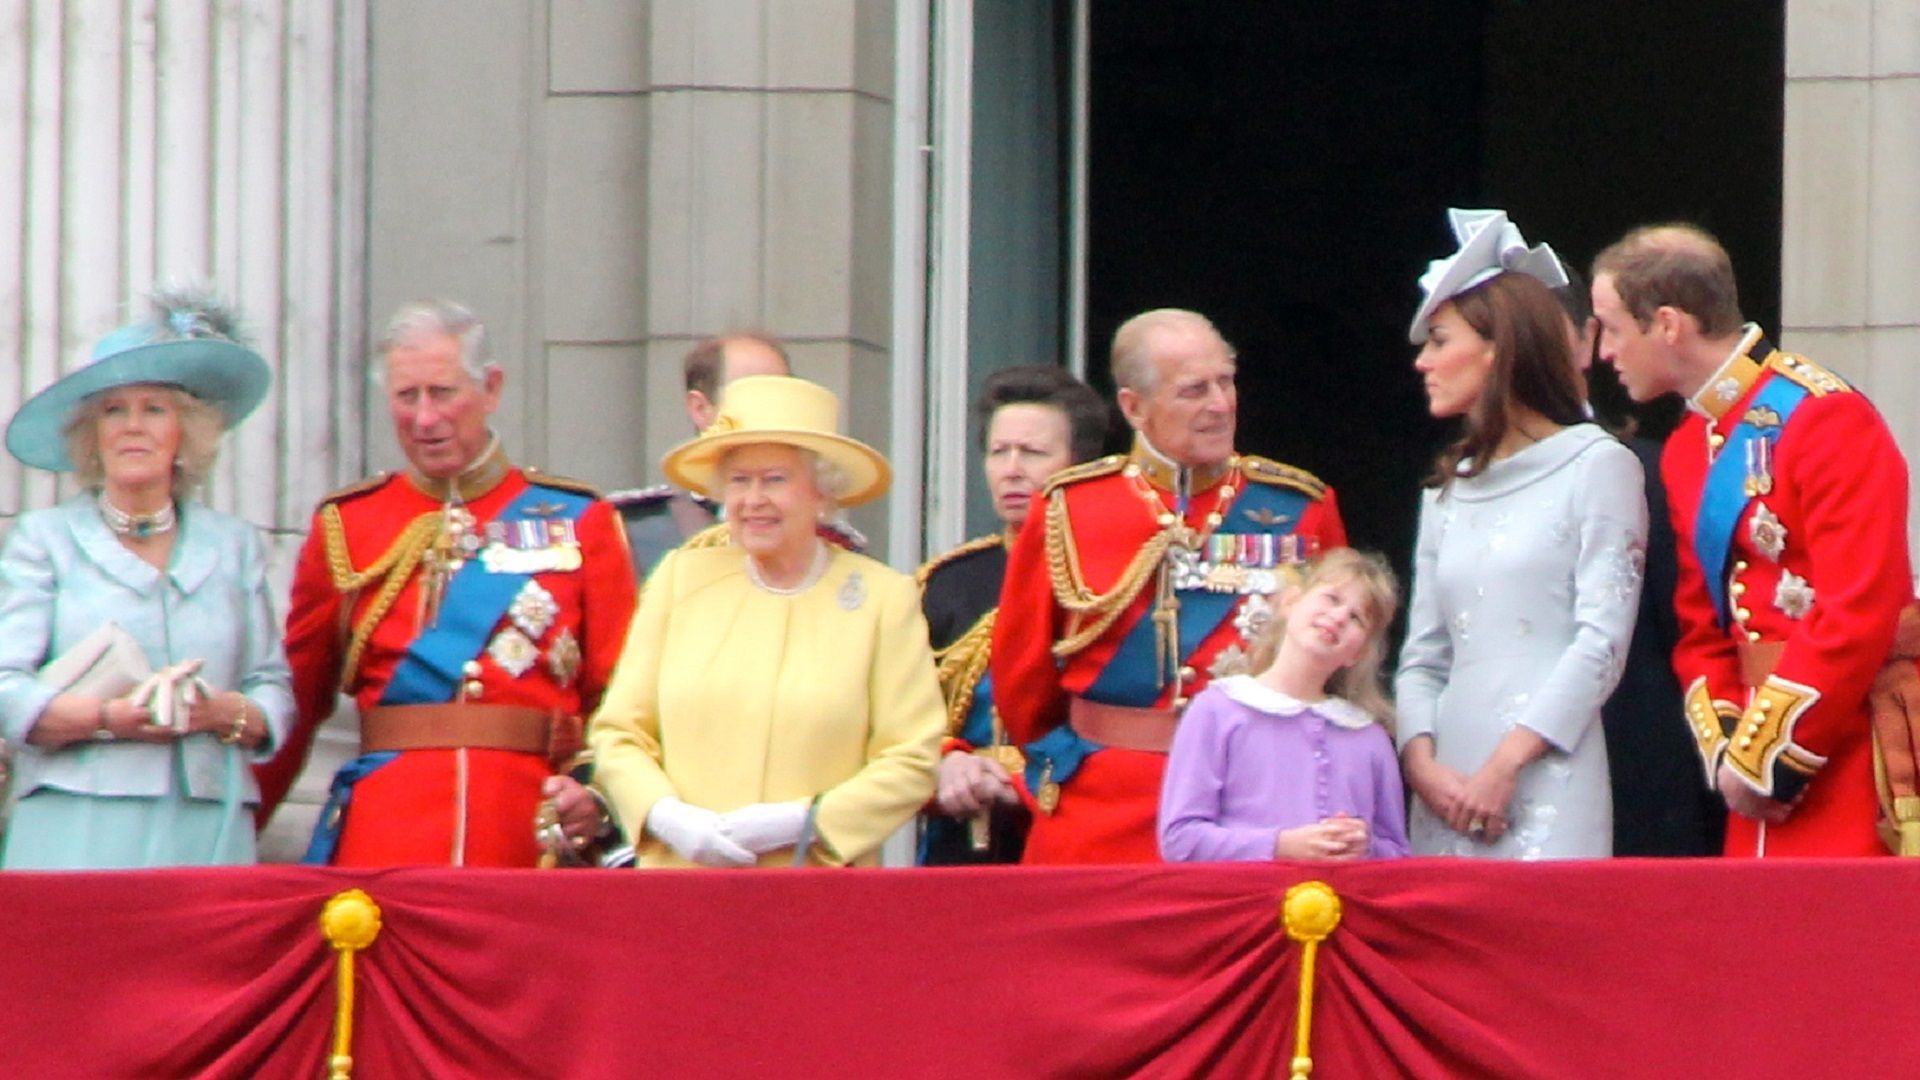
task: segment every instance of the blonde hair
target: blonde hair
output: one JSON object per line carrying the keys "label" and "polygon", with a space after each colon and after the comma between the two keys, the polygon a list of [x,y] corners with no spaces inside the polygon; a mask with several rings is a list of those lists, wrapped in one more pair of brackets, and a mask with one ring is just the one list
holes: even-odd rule
{"label": "blonde hair", "polygon": [[[180,440],[175,459],[173,493],[176,498],[190,495],[207,479],[216,460],[220,438],[226,427],[226,417],[219,407],[192,395],[180,387],[164,384],[153,384],[165,392],[176,412],[180,428]],[[98,426],[108,393],[129,387],[119,386],[90,395],[75,406],[62,430],[73,474],[85,488],[98,491],[104,484],[105,476],[99,443]]]}
{"label": "blonde hair", "polygon": [[1395,709],[1382,681],[1381,670],[1385,657],[1387,631],[1397,612],[1400,596],[1398,581],[1389,565],[1379,554],[1347,548],[1329,550],[1309,565],[1300,583],[1287,589],[1279,606],[1258,633],[1252,647],[1249,670],[1256,675],[1273,665],[1285,633],[1285,611],[1302,595],[1317,587],[1356,583],[1363,591],[1368,620],[1368,641],[1357,660],[1333,674],[1325,688],[1328,694],[1346,699],[1367,712],[1391,731]]}

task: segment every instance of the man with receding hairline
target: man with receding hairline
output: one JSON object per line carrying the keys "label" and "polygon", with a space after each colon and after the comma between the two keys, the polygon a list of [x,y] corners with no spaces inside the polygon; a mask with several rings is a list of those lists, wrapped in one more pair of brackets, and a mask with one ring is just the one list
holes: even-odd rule
{"label": "man with receding hairline", "polygon": [[[706,429],[715,419],[722,390],[730,382],[748,375],[791,375],[790,361],[780,341],[765,334],[742,331],[705,338],[686,354],[682,362],[686,413],[695,434]],[[717,508],[703,496],[664,484],[613,492],[605,497],[618,510],[626,530],[636,575],[642,582],[654,563],[666,552],[715,524]]]}
{"label": "man with receding hairline", "polygon": [[1681,628],[1673,663],[1687,694],[1686,714],[1708,782],[1730,807],[1724,853],[1737,856],[1868,855],[1886,852],[1878,835],[1871,720],[1865,700],[1894,639],[1897,622],[1912,593],[1906,534],[1907,469],[1891,434],[1871,404],[1838,376],[1801,356],[1779,351],[1741,313],[1730,259],[1715,238],[1691,225],[1663,225],[1636,230],[1598,255],[1593,268],[1593,307],[1601,328],[1599,350],[1636,402],[1672,393],[1686,395],[1689,414],[1667,442],[1661,466],[1676,536],[1679,572],[1674,604]]}
{"label": "man with receding hairline", "polygon": [[1028,748],[1025,774],[1038,806],[1023,861],[1031,863],[1157,862],[1156,818],[1168,747],[1182,708],[1213,677],[1245,671],[1250,641],[1270,614],[1270,599],[1294,566],[1321,550],[1346,544],[1333,491],[1307,472],[1236,452],[1236,357],[1210,321],[1195,312],[1162,308],[1136,316],[1117,331],[1111,354],[1119,407],[1136,434],[1132,451],[1064,470],[1050,481],[1008,558],[990,659],[994,699],[1011,743]]}

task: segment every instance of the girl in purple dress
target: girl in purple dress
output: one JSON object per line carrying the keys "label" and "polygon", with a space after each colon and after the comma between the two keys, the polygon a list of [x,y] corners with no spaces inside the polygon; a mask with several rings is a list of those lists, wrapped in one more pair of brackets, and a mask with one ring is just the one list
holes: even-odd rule
{"label": "girl in purple dress", "polygon": [[1161,855],[1168,861],[1394,858],[1408,854],[1402,781],[1390,731],[1391,707],[1380,686],[1379,671],[1399,595],[1393,573],[1379,556],[1338,548],[1316,561],[1302,584],[1286,589],[1255,642],[1251,669],[1259,674],[1219,677],[1192,701],[1178,726],[1166,771],[1158,826]]}

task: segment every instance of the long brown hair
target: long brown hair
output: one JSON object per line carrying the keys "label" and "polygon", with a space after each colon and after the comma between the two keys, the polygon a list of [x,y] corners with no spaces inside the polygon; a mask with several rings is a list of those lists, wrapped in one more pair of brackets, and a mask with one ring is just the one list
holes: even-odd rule
{"label": "long brown hair", "polygon": [[1586,421],[1582,396],[1567,339],[1564,313],[1548,286],[1524,273],[1505,272],[1450,299],[1466,323],[1493,346],[1494,362],[1485,387],[1466,414],[1464,434],[1440,454],[1425,486],[1446,488],[1457,478],[1477,476],[1484,471],[1512,426],[1516,412],[1522,408],[1536,412],[1549,421],[1564,426]]}
{"label": "long brown hair", "polygon": [[[1357,705],[1391,731],[1394,715],[1393,705],[1382,684],[1380,672],[1386,654],[1386,637],[1399,605],[1399,584],[1389,564],[1379,554],[1338,547],[1318,557],[1308,568],[1301,582],[1287,591],[1293,601],[1312,588],[1324,585],[1358,584],[1366,600],[1369,639],[1355,662],[1331,675],[1325,691]],[[1276,607],[1253,641],[1248,670],[1257,675],[1273,664],[1285,633],[1286,616]]]}

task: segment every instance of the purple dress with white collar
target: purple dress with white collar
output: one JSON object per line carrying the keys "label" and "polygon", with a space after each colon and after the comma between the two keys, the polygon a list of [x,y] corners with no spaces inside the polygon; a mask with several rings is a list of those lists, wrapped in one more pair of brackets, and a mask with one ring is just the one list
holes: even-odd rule
{"label": "purple dress with white collar", "polygon": [[1278,832],[1344,813],[1367,820],[1371,828],[1370,858],[1408,855],[1404,791],[1392,739],[1363,709],[1337,697],[1309,704],[1262,685],[1249,675],[1217,679],[1191,702],[1178,727],[1167,764],[1158,824],[1161,855],[1168,861],[1272,861]]}

